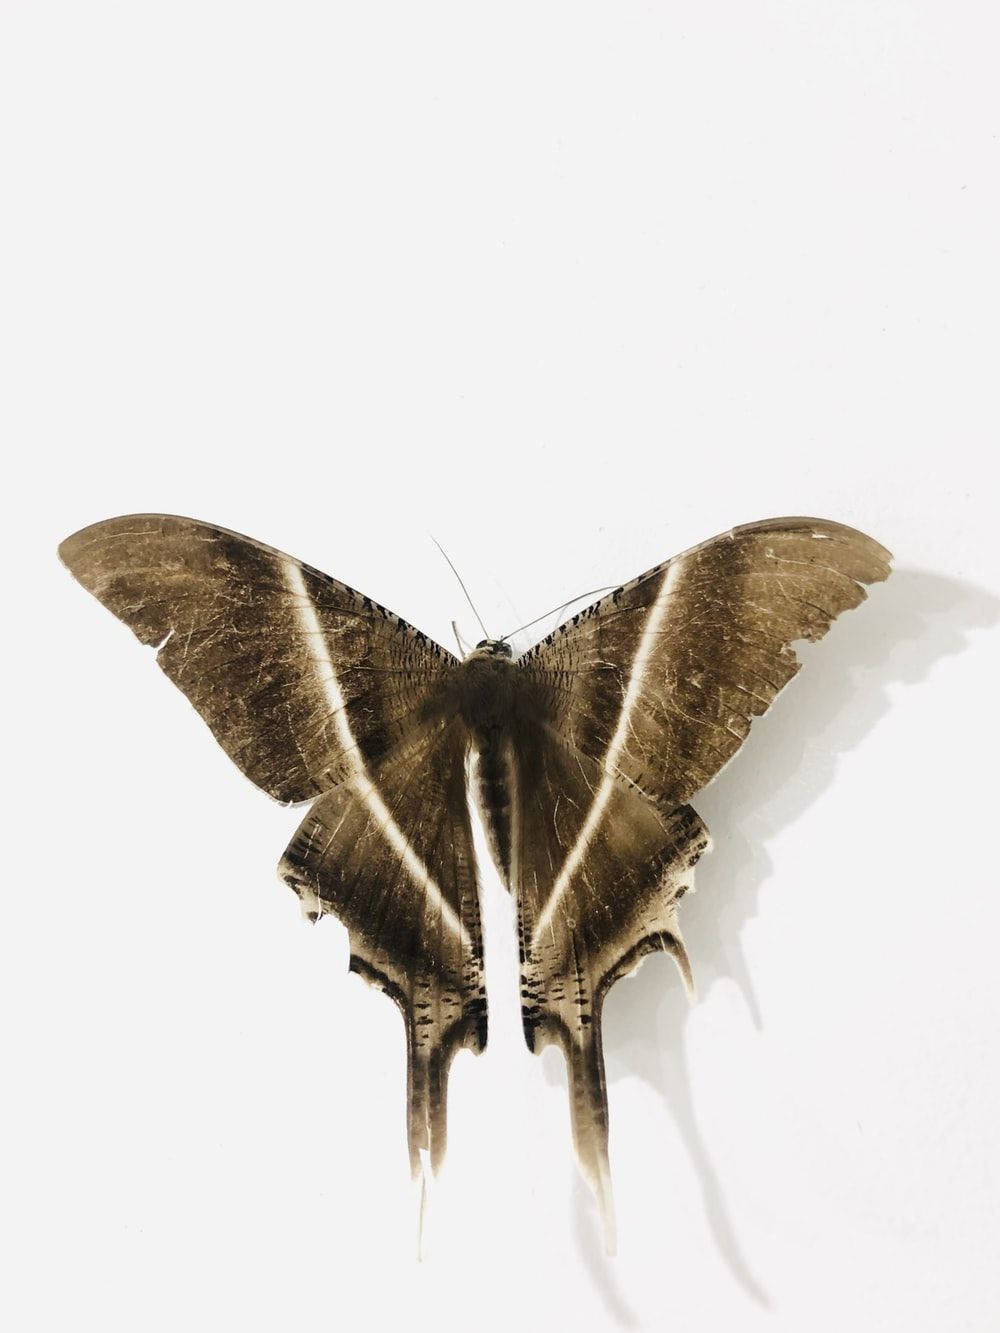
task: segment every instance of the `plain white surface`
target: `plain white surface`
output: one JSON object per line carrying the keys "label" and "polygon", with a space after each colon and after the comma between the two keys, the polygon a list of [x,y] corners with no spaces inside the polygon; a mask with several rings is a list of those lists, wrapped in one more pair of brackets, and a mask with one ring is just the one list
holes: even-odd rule
{"label": "plain white surface", "polygon": [[[965,3],[398,4],[221,4],[6,5],[1,48],[6,483],[4,1034],[4,1325],[12,1330],[457,1329],[995,1330],[1000,1319],[997,622],[998,29],[993,6]],[[559,1056],[530,1057],[519,1034],[511,910],[488,864],[483,871],[492,1032],[485,1056],[460,1056],[451,1077],[449,1160],[431,1198],[426,1262],[413,1262],[415,1210],[404,1153],[402,1026],[392,1004],[347,973],[346,935],[332,919],[310,930],[272,870],[299,817],[251,789],[145,651],[59,568],[57,540],[98,517],[149,509],[193,514],[253,534],[349,580],[450,645],[450,617],[475,634],[457,586],[426,534],[446,546],[497,633],[586,588],[617,581],[738,521],[792,512],[853,522],[895,550],[899,573],[836,627],[698,807],[717,843],[682,914],[701,999],[689,1010],[669,962],[654,957],[607,1002],[606,1036],[620,1258],[603,1259],[589,1197],[574,1173]]]}

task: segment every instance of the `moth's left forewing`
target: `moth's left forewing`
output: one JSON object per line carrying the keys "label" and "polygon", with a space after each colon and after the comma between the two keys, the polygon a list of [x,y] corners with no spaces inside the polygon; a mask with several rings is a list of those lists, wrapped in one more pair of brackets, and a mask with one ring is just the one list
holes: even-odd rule
{"label": "moth's left forewing", "polygon": [[317,796],[281,867],[311,915],[336,914],[350,930],[353,968],[388,992],[403,1012],[409,1052],[409,1147],[415,1168],[423,1148],[439,1164],[444,1150],[444,1105],[448,1061],[460,1045],[481,1050],[487,1034],[476,874],[465,794],[465,736],[456,720],[455,681],[459,665],[452,655],[377,602],[296,559],[241,534],[181,516],[146,514],[111,519],[76,533],[61,544],[60,556],[76,578],[146,644],[156,646],[158,665],[193,704],[230,757],[254,783],[282,802],[300,802]]}
{"label": "moth's left forewing", "polygon": [[336,785],[362,761],[374,761],[406,743],[413,725],[435,711],[458,663],[448,652],[371,599],[298,560],[253,539],[202,521],[173,515],[139,514],[106,520],[71,535],[60,546],[60,556],[76,579],[146,644],[156,647],[159,667],[194,705],[228,755],[254,783],[282,802],[302,802]]}

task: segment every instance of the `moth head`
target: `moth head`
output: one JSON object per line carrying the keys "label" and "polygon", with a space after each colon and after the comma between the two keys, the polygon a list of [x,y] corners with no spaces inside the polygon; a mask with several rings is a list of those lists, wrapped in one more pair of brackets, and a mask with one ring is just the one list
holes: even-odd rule
{"label": "moth head", "polygon": [[476,653],[484,652],[497,657],[508,658],[512,657],[512,649],[509,643],[505,640],[499,640],[485,639],[476,644],[475,651]]}

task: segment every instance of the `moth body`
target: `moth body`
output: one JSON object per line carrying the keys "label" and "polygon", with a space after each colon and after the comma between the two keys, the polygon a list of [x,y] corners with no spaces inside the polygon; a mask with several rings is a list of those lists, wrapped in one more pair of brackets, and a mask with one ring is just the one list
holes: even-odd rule
{"label": "moth body", "polygon": [[462,664],[462,696],[460,712],[469,733],[471,752],[471,785],[483,822],[492,857],[505,883],[510,886],[513,839],[514,759],[511,748],[512,729],[515,722],[516,685],[519,671],[507,642],[487,640],[478,645]]}
{"label": "moth body", "polygon": [[477,646],[462,662],[459,673],[459,712],[471,735],[475,737],[485,730],[509,724],[518,668],[512,658],[510,647],[506,642],[487,640]]}

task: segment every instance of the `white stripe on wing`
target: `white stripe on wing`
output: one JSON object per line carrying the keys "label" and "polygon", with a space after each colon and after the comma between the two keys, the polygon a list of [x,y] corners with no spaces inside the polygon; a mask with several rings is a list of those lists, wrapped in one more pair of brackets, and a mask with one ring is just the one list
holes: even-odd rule
{"label": "white stripe on wing", "polygon": [[617,763],[625,744],[632,712],[642,690],[644,672],[662,623],[670,596],[683,562],[679,557],[669,563],[662,578],[658,592],[649,610],[634,658],[617,725],[602,764],[603,776],[585,820],[559,872],[545,905],[534,927],[531,944],[536,947],[545,931],[550,930],[553,916],[561,901],[593,838],[615,786]]}
{"label": "white stripe on wing", "polygon": [[337,738],[349,767],[348,781],[357,797],[366,807],[414,881],[426,894],[450,931],[459,938],[464,948],[471,950],[471,941],[466,928],[432,876],[427,866],[409,842],[380,795],[368,771],[350,726],[346,704],[314,602],[305,584],[301,567],[289,559],[283,566],[287,585],[294,598],[303,638],[314,663],[329,706]]}

